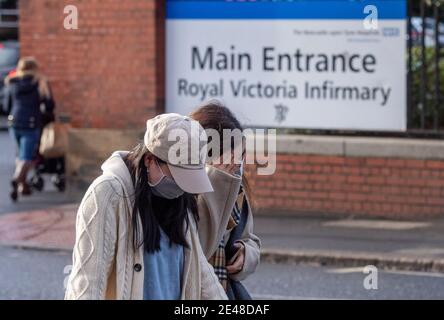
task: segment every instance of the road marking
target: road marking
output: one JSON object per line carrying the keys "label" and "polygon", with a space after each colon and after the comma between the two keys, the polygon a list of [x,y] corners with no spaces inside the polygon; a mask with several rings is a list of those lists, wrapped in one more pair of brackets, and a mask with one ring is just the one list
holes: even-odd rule
{"label": "road marking", "polygon": [[350,268],[346,268],[328,269],[325,271],[328,273],[344,274],[351,273],[363,273],[363,271],[364,267],[354,267]]}
{"label": "road marking", "polygon": [[252,294],[253,299],[258,300],[346,300],[346,299],[326,298],[316,297],[312,297],[292,296],[277,295],[263,294]]}
{"label": "road marking", "polygon": [[[381,270],[380,272],[384,273],[395,274],[412,276],[431,277],[444,278],[444,273],[428,272],[413,271],[393,270]],[[347,268],[329,269],[325,271],[328,273],[342,274],[355,273],[363,273],[363,271],[364,267],[355,267],[351,268]]]}
{"label": "road marking", "polygon": [[442,273],[428,272],[410,271],[392,270],[384,270],[383,272],[387,273],[405,275],[418,276],[427,277],[431,277],[444,278],[444,274]]}
{"label": "road marking", "polygon": [[427,222],[415,222],[399,221],[377,220],[352,220],[348,219],[346,220],[338,220],[326,222],[321,225],[324,227],[336,227],[355,228],[374,229],[397,230],[408,230],[420,228],[425,228],[430,226],[431,224]]}

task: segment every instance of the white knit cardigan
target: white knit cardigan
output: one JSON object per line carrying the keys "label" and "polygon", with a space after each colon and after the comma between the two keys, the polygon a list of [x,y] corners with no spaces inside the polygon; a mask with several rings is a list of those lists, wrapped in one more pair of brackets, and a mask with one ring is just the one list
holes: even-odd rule
{"label": "white knit cardigan", "polygon": [[[88,189],[81,203],[77,213],[76,228],[76,239],[73,254],[73,264],[64,299],[143,299],[143,281],[144,275],[143,246],[134,250],[131,218],[134,198],[134,189],[130,175],[122,158],[127,152],[121,151],[113,154],[102,166],[103,174],[94,181]],[[190,247],[184,249],[184,263],[181,299],[226,299],[226,295],[216,276],[212,267],[207,261],[202,251],[194,219],[190,216],[190,224],[185,236]],[[139,228],[141,223],[139,218]]]}

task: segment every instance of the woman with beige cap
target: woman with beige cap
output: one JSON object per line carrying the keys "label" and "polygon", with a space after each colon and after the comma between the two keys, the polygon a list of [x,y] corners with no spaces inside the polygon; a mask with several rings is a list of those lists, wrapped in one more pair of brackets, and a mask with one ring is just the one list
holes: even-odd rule
{"label": "woman with beige cap", "polygon": [[[84,196],[77,213],[75,246],[73,253],[73,268],[68,280],[65,299],[144,299],[148,300],[203,299],[227,299],[226,295],[216,276],[212,267],[207,261],[201,247],[197,230],[197,213],[196,194],[214,191],[205,170],[205,152],[200,152],[206,143],[206,137],[202,127],[195,120],[176,114],[163,114],[147,121],[147,129],[144,139],[133,151],[116,151],[102,166],[103,173],[91,185]],[[192,132],[197,127],[197,134]],[[179,140],[174,138],[179,133]]]}

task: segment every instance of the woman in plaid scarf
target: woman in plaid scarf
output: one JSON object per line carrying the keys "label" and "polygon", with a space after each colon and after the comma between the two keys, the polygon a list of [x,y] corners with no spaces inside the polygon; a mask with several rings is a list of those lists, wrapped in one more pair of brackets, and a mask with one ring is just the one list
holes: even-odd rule
{"label": "woman in plaid scarf", "polygon": [[[243,172],[243,164],[234,164],[234,151],[237,147],[230,138],[230,150],[226,150],[226,145],[221,143],[219,156],[221,160],[224,154],[231,152],[232,160],[230,164],[211,164],[207,166],[207,172],[213,186],[214,192],[200,195],[198,199],[198,206],[200,219],[199,224],[199,235],[204,253],[212,265],[223,287],[228,291],[229,279],[237,281],[244,280],[247,276],[255,271],[260,259],[260,239],[253,232],[253,218],[249,200],[250,192],[247,180]],[[210,136],[208,129],[216,130],[219,136],[224,138],[223,131],[225,129],[242,131],[242,127],[229,109],[217,102],[213,101],[193,111],[190,117],[198,121]],[[239,239],[235,241],[231,248],[226,247],[232,233],[242,216],[247,217],[245,226]],[[242,155],[246,154],[242,138]],[[226,256],[235,251],[230,259]],[[214,158],[213,154],[209,154],[209,159]],[[209,148],[211,143],[209,140]]]}

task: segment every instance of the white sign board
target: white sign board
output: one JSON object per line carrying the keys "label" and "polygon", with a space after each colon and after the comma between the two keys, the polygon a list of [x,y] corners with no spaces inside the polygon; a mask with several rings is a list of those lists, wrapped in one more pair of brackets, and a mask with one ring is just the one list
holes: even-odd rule
{"label": "white sign board", "polygon": [[241,122],[248,126],[302,128],[401,131],[406,129],[406,0],[370,1],[308,1],[285,2],[263,1],[259,2],[167,0],[166,45],[166,111],[186,114],[203,103],[213,98],[221,101],[234,112]]}

